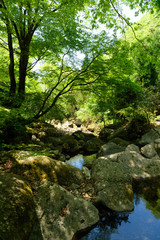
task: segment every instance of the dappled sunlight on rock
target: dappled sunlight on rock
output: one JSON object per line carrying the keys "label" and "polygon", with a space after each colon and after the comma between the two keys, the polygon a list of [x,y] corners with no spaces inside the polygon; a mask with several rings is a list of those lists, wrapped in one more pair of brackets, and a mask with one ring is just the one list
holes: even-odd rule
{"label": "dappled sunlight on rock", "polygon": [[[77,231],[85,229],[96,223],[99,220],[98,211],[91,203],[80,198],[75,197],[71,194],[59,186],[50,182],[44,182],[39,188],[36,195],[36,207],[37,211],[38,221],[34,226],[35,229],[32,231],[34,232],[38,224],[40,224],[41,231],[42,233],[43,239],[66,240],[70,240],[74,235]],[[32,240],[37,240],[32,234]]]}
{"label": "dappled sunlight on rock", "polygon": [[[60,161],[54,160],[46,156],[31,156],[29,157],[24,159],[19,162],[19,171],[23,172],[24,176],[31,180],[44,181],[48,180],[59,184],[69,186],[73,183],[81,184],[84,180],[84,176],[83,172],[79,169],[75,168],[75,167]],[[15,172],[17,171],[15,168]]]}
{"label": "dappled sunlight on rock", "polygon": [[115,211],[128,211],[132,210],[134,206],[133,203],[133,196],[132,183],[135,179],[139,179],[143,180],[150,179],[160,176],[160,159],[148,159],[142,156],[139,151],[138,147],[132,144],[127,147],[126,150],[113,157],[112,156],[113,154],[100,157],[93,162],[92,171],[92,177],[95,182],[95,188],[97,192],[97,196],[95,202],[96,204],[101,203]]}

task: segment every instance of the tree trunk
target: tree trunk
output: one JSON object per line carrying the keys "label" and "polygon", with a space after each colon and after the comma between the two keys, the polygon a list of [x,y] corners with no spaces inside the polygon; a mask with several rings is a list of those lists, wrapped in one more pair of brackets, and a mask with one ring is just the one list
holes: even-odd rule
{"label": "tree trunk", "polygon": [[10,90],[9,94],[11,97],[15,96],[16,92],[16,83],[14,69],[14,53],[13,48],[12,35],[10,29],[9,24],[8,22],[7,29],[8,35],[8,39],[9,55],[10,62],[9,66],[9,70],[10,84]]}
{"label": "tree trunk", "polygon": [[29,44],[23,44],[22,46],[21,44],[21,49],[19,65],[19,83],[18,94],[20,99],[23,100],[25,99],[25,86],[27,71],[28,62],[29,58]]}

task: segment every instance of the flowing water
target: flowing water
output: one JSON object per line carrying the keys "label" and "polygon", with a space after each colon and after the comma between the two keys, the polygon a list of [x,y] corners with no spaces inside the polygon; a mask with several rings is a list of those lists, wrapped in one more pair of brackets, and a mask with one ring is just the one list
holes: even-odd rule
{"label": "flowing water", "polygon": [[160,240],[160,188],[155,187],[155,184],[152,184],[152,186],[147,185],[140,189],[139,189],[137,194],[135,194],[135,208],[133,212],[127,213],[121,213],[107,212],[105,216],[103,216],[97,226],[93,229],[86,235],[78,239],[85,240]]}

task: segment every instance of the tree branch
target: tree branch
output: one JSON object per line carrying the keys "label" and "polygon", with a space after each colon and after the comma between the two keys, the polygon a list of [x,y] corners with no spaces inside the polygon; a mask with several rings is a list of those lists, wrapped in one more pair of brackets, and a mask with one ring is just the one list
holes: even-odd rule
{"label": "tree branch", "polygon": [[125,17],[122,16],[117,9],[113,3],[112,0],[109,0],[111,5],[117,14],[119,18],[121,18],[131,29],[133,33],[136,40],[142,44],[146,51],[147,49],[145,45],[144,45],[142,41],[138,38],[137,37],[134,29],[130,23],[128,23],[130,22],[126,20]]}
{"label": "tree branch", "polygon": [[[41,107],[37,114],[32,118],[34,119],[38,119],[44,115],[52,109],[55,105],[60,96],[61,96],[71,91],[74,86],[73,83],[78,80],[79,80],[79,76],[87,71],[91,65],[99,55],[99,54],[93,57],[93,58],[88,65],[69,81],[65,84],[61,90],[59,90],[59,91],[54,98],[50,106],[49,106],[44,110],[46,103],[49,98],[52,94],[55,89],[60,85],[60,83],[74,73],[73,72],[73,71],[63,78],[61,78],[63,74],[64,62],[64,57],[63,55],[62,61],[60,73],[58,80],[54,87],[51,89],[46,98],[45,98]],[[75,86],[82,86],[91,84],[96,81],[100,77],[98,76],[97,78],[92,81],[85,83],[80,83],[76,85]]]}

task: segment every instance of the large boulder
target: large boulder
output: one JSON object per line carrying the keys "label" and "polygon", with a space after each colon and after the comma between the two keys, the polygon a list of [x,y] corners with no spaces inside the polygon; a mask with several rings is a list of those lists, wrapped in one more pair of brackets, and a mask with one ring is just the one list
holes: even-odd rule
{"label": "large boulder", "polygon": [[27,178],[31,180],[50,181],[63,185],[69,186],[73,183],[81,184],[84,180],[83,172],[79,169],[66,163],[60,161],[54,160],[46,156],[31,156],[23,160],[19,161],[19,168],[17,169],[18,168],[15,169],[19,174],[23,172],[23,173]]}
{"label": "large boulder", "polygon": [[126,150],[122,152],[116,153],[110,155],[106,155],[95,160],[92,165],[92,177],[95,183],[95,189],[97,192],[97,196],[95,200],[95,204],[102,204],[106,206],[115,211],[130,211],[134,208],[133,199],[133,195],[132,184],[139,180],[143,181],[150,180],[154,178],[160,178],[160,158],[155,157],[151,159],[145,157],[141,155],[138,147],[134,144],[127,146]]}
{"label": "large boulder", "polygon": [[[30,240],[35,240],[39,239],[52,240],[50,239],[59,240],[71,240],[77,231],[86,229],[94,224],[98,222],[99,218],[98,214],[98,210],[89,202],[81,198],[77,198],[67,191],[61,187],[53,183],[49,182],[44,182],[39,188],[35,197],[36,199],[36,205],[38,220],[35,224],[34,227],[33,233],[29,239]],[[40,224],[40,230],[38,229]]]}
{"label": "large boulder", "polygon": [[101,157],[97,159],[93,162],[92,169],[92,177],[95,183],[95,189],[97,192],[97,196],[95,200],[95,204],[99,205],[100,204],[106,206],[114,211],[120,212],[125,211],[129,211],[133,210],[134,207],[133,194],[131,183],[132,180],[129,173],[122,164],[116,161],[111,161],[108,156],[104,157]]}
{"label": "large boulder", "polygon": [[138,178],[139,179],[149,179],[157,177],[160,177],[160,159],[158,158],[151,159],[143,157],[142,155],[138,153],[139,152],[125,150],[118,158],[118,161],[125,166],[126,170],[127,171],[128,171],[130,175],[133,180]]}
{"label": "large boulder", "polygon": [[160,138],[159,138],[155,140],[153,144],[156,151],[159,156],[160,156]]}
{"label": "large boulder", "polygon": [[31,232],[35,214],[34,205],[34,203],[32,191],[29,185],[25,182],[23,178],[17,175],[9,173],[2,173],[1,171],[0,176],[0,239],[7,240],[25,240],[29,239],[29,236]]}

